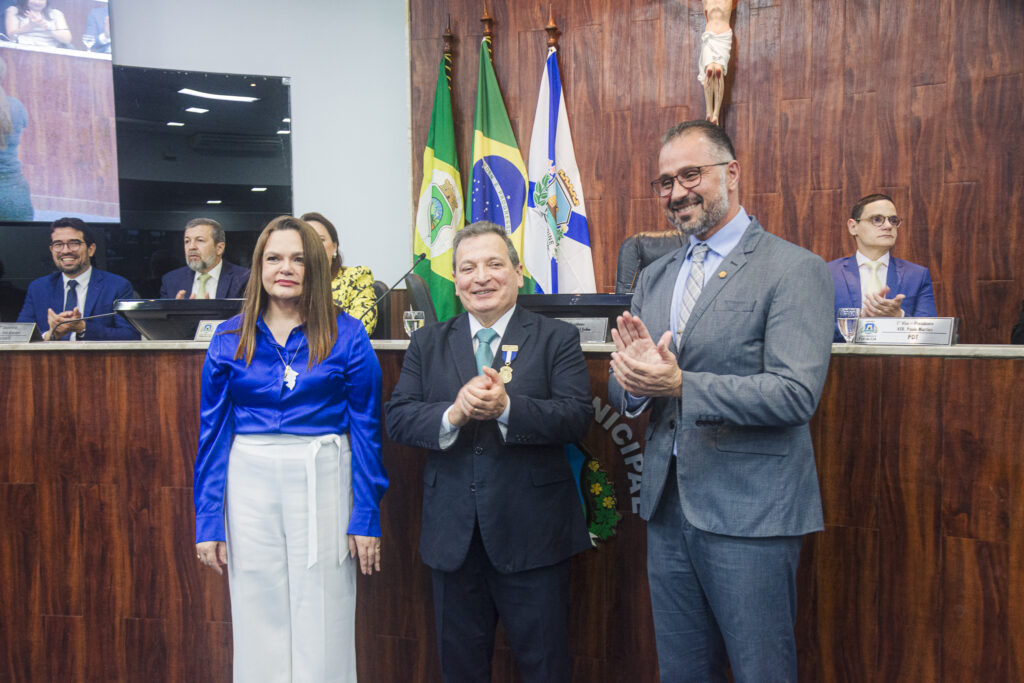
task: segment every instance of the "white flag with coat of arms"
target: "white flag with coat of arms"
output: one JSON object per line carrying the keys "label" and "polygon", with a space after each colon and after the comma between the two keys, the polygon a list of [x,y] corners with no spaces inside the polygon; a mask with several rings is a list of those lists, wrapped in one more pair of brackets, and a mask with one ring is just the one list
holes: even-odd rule
{"label": "white flag with coat of arms", "polygon": [[596,289],[589,232],[582,187],[572,141],[558,67],[556,48],[550,46],[541,82],[529,153],[528,174],[529,186],[523,251],[526,269],[535,280],[537,293],[595,293]]}

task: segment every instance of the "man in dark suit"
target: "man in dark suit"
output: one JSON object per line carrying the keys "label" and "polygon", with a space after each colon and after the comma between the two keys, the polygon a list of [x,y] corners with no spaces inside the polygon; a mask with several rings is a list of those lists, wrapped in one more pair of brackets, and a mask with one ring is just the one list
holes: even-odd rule
{"label": "man in dark suit", "polygon": [[803,535],[823,528],[822,508],[808,422],[815,411],[826,376],[831,350],[832,287],[827,268],[818,256],[770,234],[738,204],[740,168],[725,130],[703,120],[680,123],[665,134],[659,156],[659,177],[651,182],[670,222],[685,238],[684,246],[649,265],[641,274],[629,311],[618,318],[609,387],[610,401],[620,413],[632,416],[650,408],[639,512],[647,521],[647,563],[661,680],[674,683],[725,681],[729,665],[736,683],[796,681],[796,575]]}
{"label": "man in dark suit", "polygon": [[88,226],[78,218],[60,218],[51,225],[50,251],[58,272],[38,279],[30,283],[23,307],[18,317],[18,322],[35,322],[46,340],[137,340],[140,336],[127,322],[117,315],[86,321],[81,318],[113,312],[114,300],[133,298],[132,285],[125,278],[92,267],[91,260],[96,250],[95,240]]}
{"label": "man in dark suit", "polygon": [[[856,254],[829,262],[828,266],[834,281],[836,312],[840,308],[861,308],[861,317],[933,317],[937,315],[932,284],[928,268],[891,256],[890,251],[894,246],[903,221],[897,214],[892,198],[883,194],[871,194],[862,198],[854,205],[847,226],[856,243]],[[839,342],[843,339],[836,328],[833,341]]]}
{"label": "man in dark suit", "polygon": [[167,273],[162,279],[160,297],[164,299],[175,298],[242,298],[249,278],[249,269],[232,264],[222,259],[226,244],[225,230],[217,221],[207,218],[195,218],[185,225],[184,246],[187,265]]}
{"label": "man in dark suit", "polygon": [[453,246],[456,293],[467,312],[444,322],[422,328],[412,336],[397,386],[385,409],[388,435],[397,442],[430,449],[425,468],[420,555],[432,569],[438,642],[443,676],[449,682],[489,681],[497,620],[501,619],[525,682],[570,680],[567,630],[570,556],[591,546],[574,478],[564,454],[564,444],[583,437],[593,417],[589,377],[575,327],[537,315],[515,305],[523,271],[514,247],[501,228],[483,220],[456,233]]}

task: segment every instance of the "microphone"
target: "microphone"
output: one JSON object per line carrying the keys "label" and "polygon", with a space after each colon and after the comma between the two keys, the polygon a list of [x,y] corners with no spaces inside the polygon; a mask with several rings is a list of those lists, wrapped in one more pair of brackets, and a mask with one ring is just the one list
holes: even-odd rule
{"label": "microphone", "polygon": [[50,331],[50,340],[54,340],[53,336],[55,332],[60,326],[73,323],[107,317],[117,315],[116,311],[106,313],[63,321],[54,326]]}
{"label": "microphone", "polygon": [[368,309],[362,314],[358,320],[361,322],[367,313],[371,310],[375,310],[378,304],[391,293],[392,290],[414,270],[417,265],[427,258],[427,254],[424,252],[420,252],[417,256],[412,265],[398,280],[385,290],[383,294],[375,300],[372,309]]}

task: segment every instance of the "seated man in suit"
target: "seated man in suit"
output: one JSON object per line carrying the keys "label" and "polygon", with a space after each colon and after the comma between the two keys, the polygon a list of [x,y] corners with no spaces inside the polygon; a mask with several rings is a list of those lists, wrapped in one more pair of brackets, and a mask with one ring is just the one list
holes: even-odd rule
{"label": "seated man in suit", "polygon": [[396,388],[385,409],[388,435],[399,443],[430,449],[425,467],[420,555],[432,571],[434,603],[441,666],[445,681],[489,682],[497,621],[502,621],[524,682],[571,680],[568,644],[569,557],[591,546],[572,471],[564,454],[564,444],[583,438],[593,417],[590,382],[577,330],[568,324],[532,313],[515,304],[523,278],[519,257],[502,228],[482,220],[457,232],[453,243],[455,290],[467,312],[413,333]]}
{"label": "seated man in suit", "polygon": [[[871,194],[860,199],[854,206],[847,226],[856,243],[857,250],[854,255],[829,262],[828,266],[833,278],[835,293],[835,308],[861,308],[861,317],[933,317],[937,315],[929,269],[892,256],[889,252],[895,244],[902,221],[897,214],[892,198],[883,194]],[[840,342],[842,338],[836,329],[833,340]]]}
{"label": "seated man in suit", "polygon": [[161,299],[178,298],[242,298],[249,278],[249,270],[222,260],[226,242],[225,230],[217,221],[207,218],[195,218],[185,225],[184,246],[187,265],[169,272],[162,279],[160,295]]}
{"label": "seated man in suit", "polygon": [[18,317],[18,322],[35,322],[46,340],[135,340],[141,337],[124,319],[117,315],[86,321],[80,318],[113,312],[114,300],[133,298],[132,285],[125,278],[92,267],[91,260],[96,250],[95,240],[88,226],[78,218],[60,218],[51,225],[50,240],[50,251],[58,272],[35,280],[29,286],[23,307]]}

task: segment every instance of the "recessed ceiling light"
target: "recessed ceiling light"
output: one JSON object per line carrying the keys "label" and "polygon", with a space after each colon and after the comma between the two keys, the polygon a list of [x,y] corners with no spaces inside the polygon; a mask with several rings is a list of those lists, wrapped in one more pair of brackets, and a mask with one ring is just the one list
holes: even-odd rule
{"label": "recessed ceiling light", "polygon": [[185,125],[183,122],[170,121],[166,123],[167,126],[176,127],[181,127]]}
{"label": "recessed ceiling light", "polygon": [[263,192],[267,191],[268,187],[254,187],[250,189],[253,192]]}
{"label": "recessed ceiling light", "polygon": [[196,107],[188,107],[185,111],[189,113],[202,114],[206,113],[210,110],[204,108]]}
{"label": "recessed ceiling light", "polygon": [[287,135],[292,131],[288,130],[279,130],[278,129],[277,134],[283,135]]}
{"label": "recessed ceiling light", "polygon": [[226,95],[202,92],[189,88],[181,88],[178,93],[209,99],[226,101],[247,102],[254,102],[260,98],[246,96]]}
{"label": "recessed ceiling light", "polygon": [[218,205],[222,203],[222,200],[207,200],[206,204]]}

